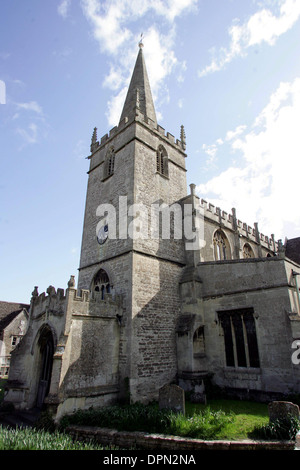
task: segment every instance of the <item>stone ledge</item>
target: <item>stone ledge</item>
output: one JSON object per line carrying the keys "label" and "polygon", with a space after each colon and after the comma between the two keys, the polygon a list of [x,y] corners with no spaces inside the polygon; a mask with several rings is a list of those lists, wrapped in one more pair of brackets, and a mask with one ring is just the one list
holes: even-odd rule
{"label": "stone ledge", "polygon": [[145,450],[183,451],[222,450],[295,450],[295,443],[292,441],[258,441],[250,440],[230,441],[222,440],[208,441],[197,439],[191,439],[182,437],[158,434],[151,434],[140,432],[135,432],[119,431],[112,429],[87,426],[82,426],[70,425],[66,430],[72,437],[78,440],[93,440],[100,444],[108,445]]}

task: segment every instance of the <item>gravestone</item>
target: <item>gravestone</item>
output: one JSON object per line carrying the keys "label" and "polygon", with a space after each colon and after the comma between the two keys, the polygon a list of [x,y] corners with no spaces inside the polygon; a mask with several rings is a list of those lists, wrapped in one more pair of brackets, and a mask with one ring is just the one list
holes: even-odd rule
{"label": "gravestone", "polygon": [[196,384],[192,393],[191,392],[190,401],[193,403],[202,403],[206,405],[207,401],[206,398],[204,381],[202,379],[201,383]]}
{"label": "gravestone", "polygon": [[290,402],[282,401],[275,401],[270,403],[269,403],[268,407],[269,413],[269,421],[271,422],[276,420],[279,419],[287,418],[288,416],[292,416],[299,419],[299,406]]}
{"label": "gravestone", "polygon": [[167,384],[159,390],[159,409],[169,409],[177,413],[185,414],[185,394],[184,390],[180,387],[174,384]]}

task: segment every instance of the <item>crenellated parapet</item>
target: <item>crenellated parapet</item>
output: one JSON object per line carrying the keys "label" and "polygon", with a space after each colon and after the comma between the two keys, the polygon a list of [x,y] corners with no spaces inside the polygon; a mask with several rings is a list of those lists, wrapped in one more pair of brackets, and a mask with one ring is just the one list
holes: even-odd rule
{"label": "crenellated parapet", "polygon": [[151,129],[151,131],[158,134],[160,138],[162,138],[169,144],[175,147],[181,151],[181,152],[185,152],[186,146],[186,139],[183,125],[181,128],[181,139],[176,139],[174,135],[167,131],[161,126],[155,123],[153,120],[146,116],[137,109],[135,114],[135,118],[130,120],[126,117],[120,121],[119,125],[114,127],[107,133],[97,140],[97,128],[94,128],[92,139],[91,150],[91,156],[99,150],[104,146],[108,144],[117,134],[125,129],[129,125],[133,122],[139,122],[143,125]]}
{"label": "crenellated parapet", "polygon": [[123,314],[123,297],[120,295],[114,295],[106,292],[103,297],[101,292],[92,292],[83,289],[79,292],[77,289],[73,288],[69,289],[68,300],[68,309],[73,317],[108,318],[120,319]]}
{"label": "crenellated parapet", "polygon": [[72,275],[66,290],[59,288],[56,290],[53,286],[49,286],[46,292],[39,294],[36,286],[33,292],[31,302],[31,319],[36,321],[44,317],[49,320],[50,316],[54,317],[71,316],[81,316],[83,315],[91,317],[116,318],[118,315],[118,319],[122,317],[123,307],[123,299],[121,295],[106,293],[102,296],[101,292],[92,292],[83,289],[79,292],[75,287],[74,277]]}
{"label": "crenellated parapet", "polygon": [[49,286],[46,292],[39,294],[38,291],[38,287],[36,286],[32,294],[30,309],[31,319],[35,320],[45,315],[49,318],[49,315],[60,316],[64,316],[65,309],[66,293],[64,289],[59,288],[56,290],[53,286]]}
{"label": "crenellated parapet", "polygon": [[238,233],[240,237],[245,237],[251,242],[256,243],[269,250],[276,252],[278,251],[278,243],[275,239],[273,233],[271,236],[267,236],[259,232],[257,223],[253,223],[254,227],[251,226],[237,218],[235,209],[233,208],[231,213],[224,211],[203,199],[202,198],[199,202],[204,218],[213,222],[222,228],[231,230]]}

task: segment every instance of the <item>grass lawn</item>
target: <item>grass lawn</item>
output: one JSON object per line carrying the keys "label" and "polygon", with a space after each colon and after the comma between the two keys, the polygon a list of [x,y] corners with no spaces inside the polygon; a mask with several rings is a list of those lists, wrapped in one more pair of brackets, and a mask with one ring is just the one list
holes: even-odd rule
{"label": "grass lawn", "polygon": [[209,400],[207,405],[186,403],[186,416],[171,413],[167,410],[159,410],[157,402],[147,405],[138,404],[122,406],[116,406],[77,412],[73,415],[63,418],[62,423],[63,429],[70,424],[77,424],[113,428],[118,430],[137,431],[166,434],[210,440],[220,439],[237,440],[250,438],[250,433],[259,426],[267,425],[269,421],[267,404],[245,401],[224,400]]}
{"label": "grass lawn", "polygon": [[207,405],[199,404],[186,403],[186,415],[191,416],[195,413],[202,411],[208,406],[213,411],[217,411],[221,410],[228,414],[232,414],[232,420],[230,423],[226,423],[222,429],[216,434],[215,439],[237,440],[249,438],[249,433],[257,426],[267,425],[269,421],[268,409],[268,405],[265,404],[247,401],[231,400],[208,400]]}

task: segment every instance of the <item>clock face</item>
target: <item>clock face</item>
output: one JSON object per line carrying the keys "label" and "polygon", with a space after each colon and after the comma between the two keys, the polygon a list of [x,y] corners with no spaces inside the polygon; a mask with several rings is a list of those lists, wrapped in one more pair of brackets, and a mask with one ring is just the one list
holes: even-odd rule
{"label": "clock face", "polygon": [[107,224],[103,226],[102,226],[99,231],[97,236],[97,240],[100,245],[104,244],[108,237],[108,226]]}

